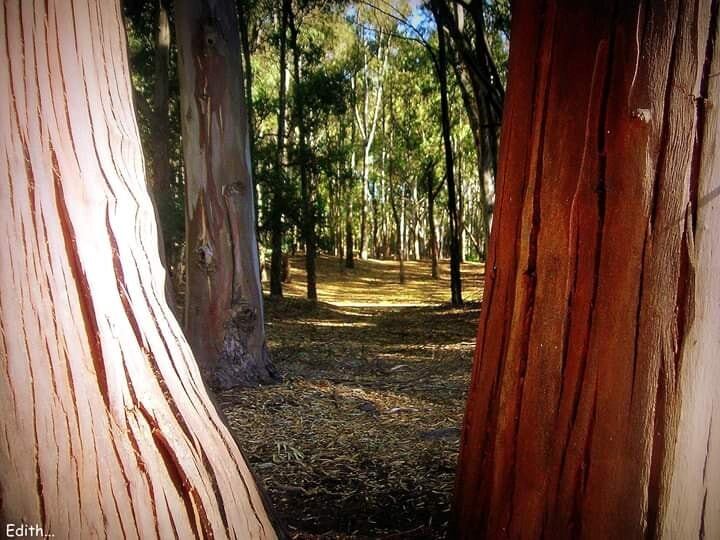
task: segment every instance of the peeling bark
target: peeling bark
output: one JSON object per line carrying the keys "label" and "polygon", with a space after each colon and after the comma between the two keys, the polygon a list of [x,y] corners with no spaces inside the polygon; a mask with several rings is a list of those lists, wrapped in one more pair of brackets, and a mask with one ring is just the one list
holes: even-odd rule
{"label": "peeling bark", "polygon": [[0,177],[0,399],[5,407],[0,419],[0,523],[36,524],[57,538],[275,538],[275,534],[252,474],[206,393],[192,354],[164,297],[165,272],[160,261],[154,212],[145,181],[145,173],[132,99],[124,31],[118,2],[81,0],[50,2],[5,2],[0,13],[0,55],[4,60],[0,69],[1,144]]}
{"label": "peeling bark", "polygon": [[717,0],[697,2],[563,2],[519,0],[514,6],[509,88],[504,116],[496,214],[490,243],[486,286],[458,469],[454,530],[460,538],[720,538],[720,365],[716,359],[720,345],[720,247],[717,232],[720,225],[718,117],[720,56]]}
{"label": "peeling bark", "polygon": [[187,286],[185,298],[185,333],[209,385],[219,389],[273,382],[278,376],[271,363],[265,340],[263,307],[256,238],[253,184],[251,177],[248,122],[244,100],[238,22],[234,4],[231,0],[201,2],[184,0],[176,2],[176,19],[183,147],[186,176],[186,200]]}

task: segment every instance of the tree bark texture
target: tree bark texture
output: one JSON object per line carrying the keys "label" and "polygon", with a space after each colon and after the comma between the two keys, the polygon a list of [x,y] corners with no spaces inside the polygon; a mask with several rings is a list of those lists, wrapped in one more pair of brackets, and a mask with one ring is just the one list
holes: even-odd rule
{"label": "tree bark texture", "polygon": [[0,422],[0,523],[37,524],[57,538],[275,538],[275,534],[250,471],[205,390],[190,349],[164,297],[165,273],[160,261],[154,212],[147,187],[138,131],[133,108],[125,37],[119,3],[95,0],[52,1],[44,2],[5,2],[1,11],[0,124],[0,231],[0,401],[4,404]]}
{"label": "tree bark texture", "polygon": [[486,285],[458,469],[454,527],[460,538],[720,538],[720,279],[720,164],[718,143],[720,79],[717,0],[694,2],[628,2],[519,0],[514,4],[509,87],[503,124],[498,196],[488,258]]}
{"label": "tree bark texture", "polygon": [[238,24],[234,3],[230,0],[177,0],[176,5],[176,25],[183,147],[186,176],[186,198],[187,286],[185,298],[185,332],[208,383],[218,389],[272,382],[277,375],[271,364],[265,340],[263,307],[256,238],[253,184],[251,177],[248,122],[244,99]]}

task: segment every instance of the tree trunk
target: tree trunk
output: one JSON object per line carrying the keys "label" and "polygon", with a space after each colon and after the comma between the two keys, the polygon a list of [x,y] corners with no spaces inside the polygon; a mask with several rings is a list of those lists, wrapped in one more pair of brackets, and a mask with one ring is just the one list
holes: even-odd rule
{"label": "tree trunk", "polygon": [[503,127],[498,201],[487,263],[488,272],[460,455],[454,521],[456,535],[463,538],[720,538],[720,332],[720,236],[720,150],[717,134],[720,123],[720,41],[718,37],[718,1],[681,2],[587,2],[557,6],[536,0],[514,2],[509,92]]}
{"label": "tree trunk", "polygon": [[288,15],[290,8],[290,0],[283,0],[281,10],[281,22],[279,36],[279,72],[280,76],[279,89],[277,148],[275,164],[275,183],[273,193],[272,207],[270,211],[271,227],[271,248],[270,291],[272,296],[282,297],[282,267],[283,263],[282,244],[282,220],[284,204],[285,186],[285,144],[287,89],[287,40]]}
{"label": "tree trunk", "polygon": [[352,203],[348,201],[345,216],[345,267],[350,269],[354,267],[354,247],[353,242],[352,219]]}
{"label": "tree trunk", "polygon": [[[480,204],[482,209],[485,244],[489,238],[490,225],[492,218],[493,206],[487,186],[492,186],[496,175],[497,155],[497,137],[500,117],[504,99],[504,89],[486,43],[484,9],[482,2],[470,3],[461,8],[455,5],[452,10],[449,3],[443,0],[433,0],[433,4],[452,39],[452,50],[457,58],[450,62],[453,68],[474,139],[478,169],[481,181],[480,188]],[[466,28],[467,14],[473,22],[473,32],[469,32]]]}
{"label": "tree trunk", "polygon": [[369,183],[372,147],[377,128],[383,92],[384,79],[388,64],[390,44],[390,36],[388,35],[384,44],[383,30],[381,28],[378,34],[378,46],[376,50],[376,60],[381,63],[381,68],[376,78],[376,85],[374,99],[371,112],[370,95],[370,82],[369,63],[367,54],[365,38],[362,38],[364,51],[363,75],[364,84],[363,112],[361,116],[356,101],[354,105],[355,120],[361,136],[363,144],[362,183],[360,218],[360,259],[368,259],[367,208],[370,200]]}
{"label": "tree trunk", "polygon": [[0,324],[0,398],[6,410],[0,417],[0,482],[2,494],[1,523],[36,524],[57,538],[275,538],[274,530],[248,467],[206,392],[190,349],[164,297],[165,274],[159,257],[154,212],[146,185],[140,143],[132,102],[125,39],[119,2],[75,0],[71,11],[65,2],[8,2],[0,13],[4,67],[0,69],[0,93],[3,159],[0,165]]}
{"label": "tree trunk", "polygon": [[466,246],[465,231],[465,216],[464,185],[462,165],[462,154],[458,151],[456,154],[457,157],[456,178],[458,214],[457,226],[458,230],[458,250],[461,263],[466,262],[465,251]]}
{"label": "tree trunk", "polygon": [[141,114],[151,126],[149,148],[145,148],[145,155],[149,159],[150,171],[147,177],[158,224],[157,228],[160,258],[168,274],[165,284],[165,292],[168,303],[173,310],[177,311],[173,278],[177,273],[170,274],[171,261],[176,259],[173,243],[175,230],[173,205],[172,174],[168,139],[169,125],[169,74],[170,30],[166,2],[158,0],[156,8],[157,12],[155,35],[154,62],[154,84],[151,108],[140,92],[134,92],[135,101]]}
{"label": "tree trunk", "polygon": [[440,85],[441,103],[441,119],[444,147],[446,176],[448,195],[448,207],[450,246],[450,269],[451,291],[451,302],[453,306],[459,306],[463,304],[462,298],[460,243],[459,239],[460,231],[454,175],[454,169],[449,112],[447,81],[447,65],[445,36],[440,24],[439,18],[436,13],[435,18],[439,29],[438,34],[438,56],[437,73]]}
{"label": "tree trunk", "polygon": [[153,198],[157,209],[161,227],[159,227],[161,240],[160,256],[165,265],[173,246],[169,243],[169,235],[161,233],[170,229],[172,210],[172,193],[168,135],[169,129],[169,64],[170,30],[167,9],[164,1],[158,0],[157,24],[154,57],[154,77],[152,126],[153,130],[151,135],[152,155],[150,160],[152,165],[151,181]]}
{"label": "tree trunk", "polygon": [[363,153],[361,205],[360,220],[360,239],[359,237],[360,258],[364,260],[368,258],[367,209],[370,197],[369,192],[369,170],[370,150],[371,146],[365,144]]}
{"label": "tree trunk", "polygon": [[418,183],[416,180],[413,184],[412,193],[412,204],[413,210],[412,214],[413,220],[412,228],[413,236],[413,252],[414,260],[419,261],[421,258],[421,218],[419,214]]}
{"label": "tree trunk", "polygon": [[238,24],[234,3],[230,0],[215,1],[177,0],[176,18],[183,146],[186,176],[187,280],[185,302],[185,332],[208,384],[218,389],[272,382],[277,378],[269,357],[265,340],[262,296],[255,229],[254,198],[249,159],[249,133],[243,93],[243,79],[239,63],[240,51]]}
{"label": "tree trunk", "polygon": [[261,187],[257,182],[256,164],[254,159],[255,153],[256,124],[253,106],[253,86],[254,80],[251,53],[249,19],[250,21],[252,0],[236,0],[240,41],[240,51],[242,63],[242,68],[248,130],[248,145],[251,158],[250,163],[251,178],[253,189],[253,197],[255,226],[257,232],[261,218],[261,202],[262,192]]}
{"label": "tree trunk", "polygon": [[293,51],[293,67],[295,82],[294,88],[295,108],[295,119],[298,132],[298,156],[302,204],[302,235],[305,246],[305,263],[307,288],[306,293],[308,300],[317,301],[316,268],[317,242],[316,236],[315,213],[310,173],[308,169],[309,149],[301,74],[301,53],[298,43],[298,26],[291,7],[288,14],[288,20],[290,32],[290,46]]}
{"label": "tree trunk", "polygon": [[[354,268],[354,249],[353,226],[352,213],[353,215],[353,191],[355,183],[356,159],[357,126],[355,122],[351,120],[351,161],[350,168],[352,172],[352,176],[348,179],[348,183],[346,191],[345,232],[345,268],[351,269]],[[351,79],[351,90],[352,110],[356,110],[357,93],[356,86],[356,77],[354,74]]]}
{"label": "tree trunk", "polygon": [[[478,204],[480,208],[483,242],[486,247],[489,239],[490,223],[492,208],[488,199],[486,184],[494,182],[496,156],[492,151],[494,147],[490,144],[494,139],[495,128],[491,126],[492,120],[480,112],[480,104],[470,96],[463,67],[454,62],[450,62],[455,73],[455,77],[466,110],[474,142],[477,166],[479,177],[479,199]],[[486,106],[482,112],[486,112]]]}
{"label": "tree trunk", "polygon": [[434,176],[434,167],[429,167],[426,171],[426,177],[428,196],[428,219],[429,241],[429,250],[431,258],[431,277],[438,280],[438,246],[436,224],[435,226],[434,205],[436,196]]}

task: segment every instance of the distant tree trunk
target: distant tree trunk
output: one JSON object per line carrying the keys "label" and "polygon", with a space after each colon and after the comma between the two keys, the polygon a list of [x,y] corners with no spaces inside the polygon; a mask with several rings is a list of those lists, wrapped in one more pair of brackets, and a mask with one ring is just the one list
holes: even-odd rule
{"label": "distant tree trunk", "polygon": [[464,182],[462,174],[462,156],[459,151],[456,153],[457,157],[457,165],[456,169],[457,173],[456,178],[458,214],[457,226],[458,228],[458,239],[459,247],[458,249],[461,263],[466,261],[465,252],[466,245],[465,232],[465,213],[464,190]]}
{"label": "distant tree trunk", "polygon": [[[402,193],[399,196],[399,201],[397,200],[393,190],[391,187],[390,196],[391,209],[396,229],[396,251],[399,263],[399,283],[405,283],[405,277],[404,262],[405,256],[405,249],[404,236],[405,220],[404,197]],[[399,204],[401,208],[397,208]]]}
{"label": "distant tree trunk", "polygon": [[253,187],[249,159],[249,134],[243,93],[238,22],[233,1],[177,0],[176,17],[183,145],[186,177],[187,280],[185,302],[185,331],[208,384],[218,389],[272,382],[277,378],[271,363],[265,341],[263,308],[255,227]]}
{"label": "distant tree trunk", "polygon": [[413,254],[414,260],[420,260],[421,256],[421,219],[419,213],[418,187],[418,183],[416,180],[413,184],[412,193],[412,206],[413,210],[412,214],[413,220],[412,226],[413,240]]}
{"label": "distant tree trunk", "polygon": [[354,247],[353,242],[352,219],[352,203],[347,204],[345,218],[345,268],[354,268]]}
{"label": "distant tree trunk", "polygon": [[[492,217],[493,205],[488,187],[493,185],[496,174],[498,129],[504,101],[504,90],[496,67],[487,45],[485,30],[484,4],[480,2],[465,3],[462,7],[446,0],[432,0],[433,5],[449,33],[455,58],[450,62],[453,68],[474,139],[478,169],[481,178],[479,203],[482,209],[485,244],[489,238],[490,225]],[[466,27],[466,22],[470,18],[473,24],[470,32]]]}
{"label": "distant tree trunk", "polygon": [[428,201],[427,217],[428,221],[429,239],[429,250],[431,258],[431,277],[438,280],[438,248],[437,231],[435,223],[435,201],[439,189],[442,185],[435,187],[435,180],[434,171],[435,163],[431,162],[426,165],[425,176]]}
{"label": "distant tree trunk", "polygon": [[153,199],[157,209],[161,227],[159,227],[161,240],[160,251],[161,258],[165,264],[168,256],[172,251],[172,246],[169,242],[169,234],[162,234],[162,230],[169,231],[172,213],[172,192],[168,134],[169,130],[169,64],[170,30],[167,9],[164,0],[158,0],[157,13],[157,22],[154,57],[154,79],[151,141],[152,153],[150,160],[152,167],[151,182]]}
{"label": "distant tree trunk", "polygon": [[135,97],[141,103],[151,125],[150,148],[145,150],[150,152],[151,171],[148,176],[153,204],[157,213],[159,252],[162,263],[168,273],[168,277],[165,282],[165,293],[168,303],[174,312],[179,308],[176,304],[173,276],[170,275],[171,262],[174,258],[173,233],[173,205],[172,172],[168,137],[169,129],[169,75],[170,29],[166,2],[158,0],[157,10],[154,57],[154,84],[151,111],[141,94],[135,92]]}
{"label": "distant tree trunk", "polygon": [[519,0],[514,3],[509,88],[502,139],[498,203],[487,263],[488,271],[458,469],[454,523],[456,536],[463,538],[665,538],[720,538],[720,301],[720,139],[720,78],[719,2],[587,2],[549,5],[539,0]]}
{"label": "distant tree trunk", "polygon": [[377,59],[381,64],[381,69],[376,81],[376,86],[374,98],[375,102],[372,106],[372,112],[370,101],[370,81],[369,62],[365,48],[363,69],[364,83],[364,89],[363,110],[361,115],[356,101],[354,108],[355,118],[363,143],[363,156],[361,176],[362,180],[362,195],[360,215],[360,255],[362,259],[367,259],[368,254],[367,219],[367,206],[370,198],[369,187],[371,152],[379,117],[380,108],[382,101],[384,78],[387,68],[389,55],[390,41],[389,34],[383,44],[384,33],[381,28],[378,35]]}
{"label": "distant tree trunk", "polygon": [[[448,195],[448,207],[450,246],[450,264],[451,302],[455,307],[463,304],[462,296],[460,242],[460,230],[454,174],[454,168],[449,111],[447,80],[447,57],[444,31],[441,29],[438,33],[438,54],[437,73],[440,85],[442,134],[444,143],[445,164]],[[435,12],[435,17],[438,27],[441,28],[439,16]]]}
{"label": "distant tree trunk", "polygon": [[473,135],[479,179],[478,185],[479,189],[479,198],[478,202],[482,219],[482,227],[483,243],[486,247],[489,239],[490,223],[492,209],[487,192],[486,183],[494,183],[496,156],[496,140],[494,134],[494,127],[490,125],[494,120],[486,115],[481,115],[480,106],[477,101],[473,99],[467,87],[465,69],[456,62],[450,62],[455,74],[455,78],[460,91],[465,108],[468,113],[469,124]]}
{"label": "distant tree trunk", "polygon": [[271,259],[270,282],[271,296],[282,297],[282,268],[283,264],[282,243],[283,230],[282,225],[282,220],[284,204],[285,167],[285,145],[287,90],[287,38],[288,16],[290,8],[290,0],[283,0],[281,10],[281,20],[279,36],[279,67],[280,79],[278,92],[279,98],[277,122],[278,122],[276,159],[275,164],[275,183],[273,193],[272,206],[270,211],[271,227],[271,244],[272,250]]}
{"label": "distant tree trunk", "polygon": [[360,254],[360,259],[368,259],[368,254],[367,243],[368,239],[367,232],[367,210],[369,195],[368,183],[369,169],[368,164],[370,151],[368,147],[366,147],[363,152],[362,178],[360,218],[360,236],[359,240]]}
{"label": "distant tree trunk", "polygon": [[248,141],[251,159],[250,167],[253,186],[253,191],[255,215],[256,229],[258,227],[260,207],[260,200],[261,196],[260,187],[257,183],[257,173],[254,160],[255,152],[255,139],[256,133],[255,116],[253,106],[253,82],[254,80],[251,53],[249,20],[250,16],[250,4],[249,0],[236,0],[240,35],[240,48],[242,63],[242,67],[244,90],[248,128]]}
{"label": "distant tree trunk", "polygon": [[[351,170],[353,175],[349,181],[346,191],[345,234],[345,267],[350,269],[354,267],[354,259],[353,226],[352,218],[353,210],[353,189],[355,184],[356,158],[357,124],[352,120],[351,127]],[[351,79],[351,89],[352,93],[351,98],[353,111],[356,110],[357,93],[356,84],[356,77],[354,74]]]}
{"label": "distant tree trunk", "polygon": [[293,51],[293,66],[295,82],[294,88],[295,108],[295,118],[298,131],[298,150],[299,172],[301,187],[302,209],[302,235],[305,246],[305,263],[307,287],[307,299],[317,301],[316,268],[317,245],[313,198],[313,193],[308,165],[309,152],[308,137],[305,114],[305,108],[301,75],[301,52],[298,45],[298,29],[295,15],[290,8],[288,15],[288,21],[290,33],[290,46]]}
{"label": "distant tree trunk", "polygon": [[374,188],[371,193],[372,225],[372,239],[370,252],[373,258],[377,258],[379,253],[378,242],[378,236],[379,214],[378,203],[379,205],[376,183]]}
{"label": "distant tree trunk", "polygon": [[4,159],[0,162],[0,353],[0,400],[5,408],[0,418],[0,459],[1,523],[36,524],[55,538],[275,538],[272,525],[248,467],[207,394],[191,352],[163,294],[165,274],[159,257],[154,212],[145,182],[141,149],[133,108],[125,38],[118,1],[75,0],[71,11],[66,2],[7,2],[0,18],[3,66],[0,70],[1,142]]}

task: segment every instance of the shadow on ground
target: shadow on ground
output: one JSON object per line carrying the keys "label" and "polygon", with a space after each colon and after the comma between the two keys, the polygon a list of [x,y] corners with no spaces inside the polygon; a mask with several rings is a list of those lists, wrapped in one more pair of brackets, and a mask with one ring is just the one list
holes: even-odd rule
{"label": "shadow on ground", "polygon": [[[429,264],[409,263],[408,283],[385,282],[398,275],[388,261],[361,261],[356,270],[341,272],[338,260],[324,257],[319,263],[320,302],[314,305],[299,297],[305,286],[297,277],[283,300],[266,300],[269,343],[276,366],[285,378],[281,385],[250,390],[224,392],[218,399],[248,458],[294,538],[443,538],[447,523],[458,448],[459,431],[471,363],[479,306],[477,301],[457,310],[439,302],[449,294],[445,280],[429,280]],[[466,286],[481,289],[481,265],[468,267]],[[303,262],[293,261],[298,269]]]}

